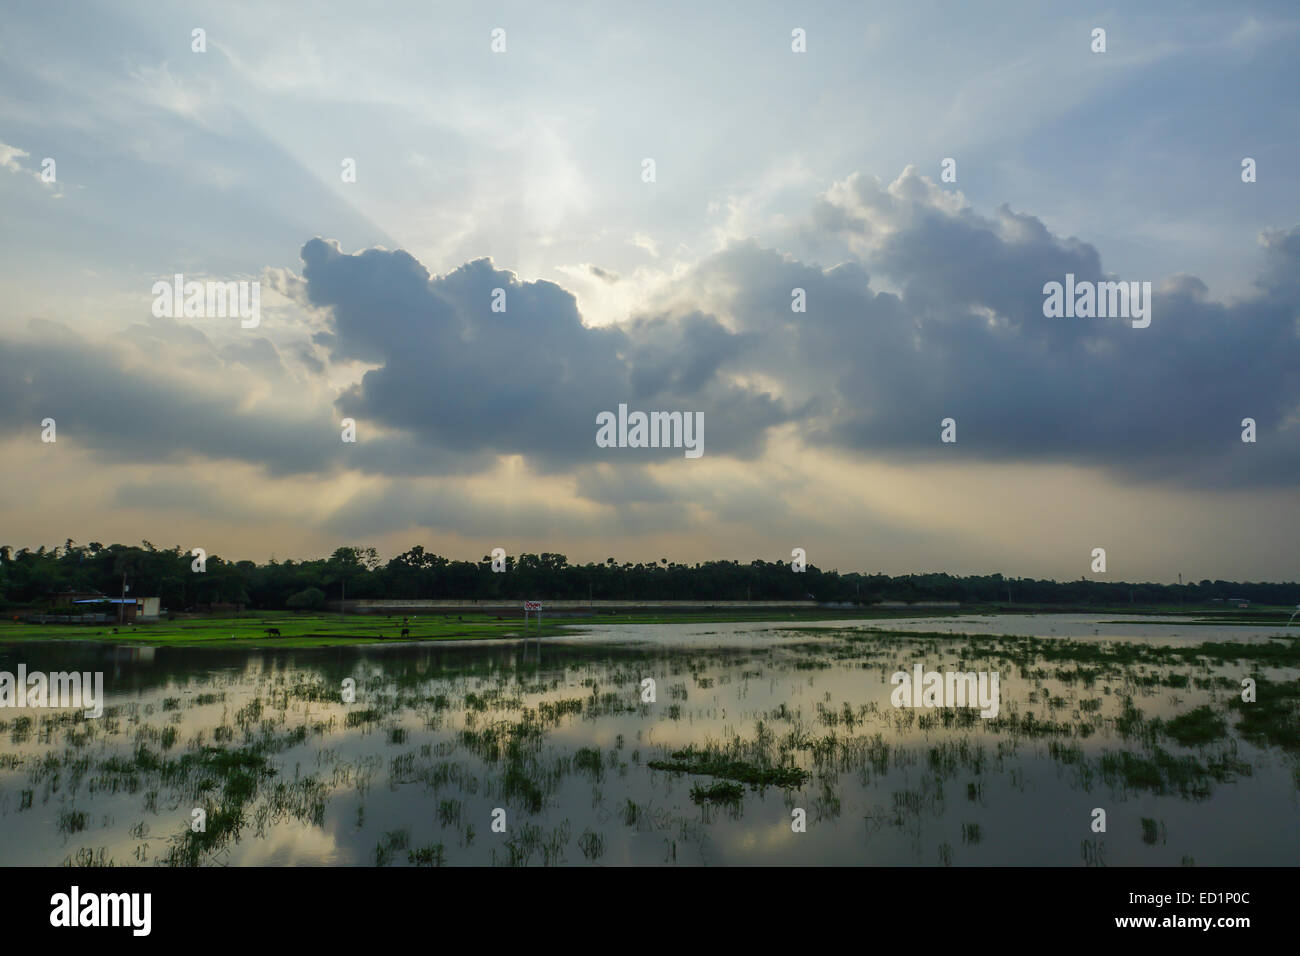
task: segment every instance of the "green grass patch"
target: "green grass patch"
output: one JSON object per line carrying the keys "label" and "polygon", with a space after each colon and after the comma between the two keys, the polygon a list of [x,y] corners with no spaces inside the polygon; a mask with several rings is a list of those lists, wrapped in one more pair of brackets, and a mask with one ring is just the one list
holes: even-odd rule
{"label": "green grass patch", "polygon": [[651,769],[714,777],[746,784],[756,787],[771,785],[787,788],[800,788],[809,776],[807,771],[791,766],[767,766],[730,757],[714,751],[699,751],[693,748],[673,752],[670,760],[651,760],[647,764]]}
{"label": "green grass patch", "polygon": [[1170,720],[1163,724],[1162,729],[1165,734],[1184,746],[1197,746],[1204,745],[1223,738],[1227,736],[1227,722],[1208,705],[1204,705]]}
{"label": "green grass patch", "polygon": [[743,797],[744,789],[741,784],[724,781],[704,786],[697,784],[693,785],[690,792],[691,799],[696,805],[713,804],[727,804],[732,805],[739,804]]}
{"label": "green grass patch", "polygon": [[1237,730],[1246,739],[1256,743],[1266,743],[1294,752],[1300,751],[1300,681],[1272,682],[1261,678],[1257,681],[1255,702],[1245,702],[1238,696],[1230,700],[1229,705],[1239,715]]}

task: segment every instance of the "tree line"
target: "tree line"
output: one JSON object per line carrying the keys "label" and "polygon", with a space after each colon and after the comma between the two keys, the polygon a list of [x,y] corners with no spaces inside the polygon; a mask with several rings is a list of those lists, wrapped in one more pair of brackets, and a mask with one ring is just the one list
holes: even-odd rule
{"label": "tree line", "polygon": [[159,597],[164,608],[174,611],[232,605],[250,609],[318,609],[335,599],[460,599],[772,601],[801,600],[870,604],[882,601],[928,602],[955,601],[970,604],[1116,605],[1191,604],[1239,598],[1258,604],[1289,605],[1300,603],[1300,584],[1209,581],[1180,585],[1089,580],[1063,581],[1005,577],[1001,574],[959,576],[942,573],[893,575],[821,570],[810,563],[802,574],[793,572],[788,561],[712,561],[688,564],[659,560],[570,564],[565,555],[550,553],[507,556],[505,573],[494,572],[490,555],[476,561],[454,560],[415,547],[382,563],[371,547],[339,547],[327,558],[299,561],[228,561],[216,555],[206,556],[198,572],[194,555],[180,547],[161,549],[146,541],[137,546],[74,543],[70,538],[63,547],[16,550],[0,546],[0,603],[6,610],[48,608],[62,591],[98,591],[112,598],[120,595],[124,580],[130,597]]}

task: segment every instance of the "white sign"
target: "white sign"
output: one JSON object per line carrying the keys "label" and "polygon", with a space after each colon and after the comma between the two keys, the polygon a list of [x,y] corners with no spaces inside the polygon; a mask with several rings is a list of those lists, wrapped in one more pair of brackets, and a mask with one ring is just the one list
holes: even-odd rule
{"label": "white sign", "polygon": [[540,611],[542,607],[542,602],[538,601],[524,601],[524,607],[525,611]]}

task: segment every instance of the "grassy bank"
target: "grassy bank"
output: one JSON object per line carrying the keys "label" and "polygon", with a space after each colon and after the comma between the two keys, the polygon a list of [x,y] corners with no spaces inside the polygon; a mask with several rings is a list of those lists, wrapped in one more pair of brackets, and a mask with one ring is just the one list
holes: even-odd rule
{"label": "grassy bank", "polygon": [[[408,618],[409,637],[402,638],[402,619],[377,616],[299,615],[281,612],[250,612],[239,616],[185,619],[129,626],[38,624],[0,621],[0,641],[65,640],[156,646],[212,646],[319,647],[408,640],[445,641],[521,637],[523,632],[521,620],[497,620],[495,616],[473,615]],[[540,633],[544,636],[559,632],[558,622],[544,622]],[[539,634],[536,625],[530,623],[529,636]],[[270,629],[278,630],[279,636],[266,633]]]}
{"label": "grassy bank", "polygon": [[[212,646],[319,647],[395,641],[456,641],[524,638],[525,632],[522,617],[472,613],[408,615],[405,627],[410,636],[403,637],[403,616],[316,614],[251,611],[236,616],[194,617],[129,626],[58,624],[34,624],[0,620],[0,642],[35,640],[75,640],[151,646]],[[554,636],[608,624],[731,623],[787,621],[804,622],[855,620],[869,621],[966,616],[997,613],[1048,614],[1075,613],[1105,613],[1105,609],[1069,609],[1018,606],[1009,608],[912,608],[719,610],[712,612],[658,612],[544,616],[540,631],[534,618],[529,621],[526,636]],[[1290,609],[1253,608],[1231,611],[1198,609],[1181,614],[1180,625],[1285,624]],[[1143,608],[1126,611],[1124,618],[1139,618],[1144,614],[1177,615],[1177,608]],[[266,633],[270,628],[280,631],[278,636]]]}
{"label": "grassy bank", "polygon": [[[540,632],[535,617],[529,620],[526,633],[522,617],[487,614],[408,614],[405,627],[401,615],[296,614],[289,612],[249,612],[236,616],[190,618],[126,626],[104,625],[42,624],[0,621],[0,642],[30,640],[72,640],[149,645],[258,646],[316,647],[409,640],[428,641],[457,641],[552,636],[606,624],[717,623],[783,620],[806,621],[898,619],[904,617],[937,616],[933,611],[883,610],[801,609],[794,611],[721,611],[714,613],[667,612],[636,614],[543,615]],[[279,636],[267,635],[268,628],[280,631]],[[409,630],[409,637],[401,637],[403,629]]]}

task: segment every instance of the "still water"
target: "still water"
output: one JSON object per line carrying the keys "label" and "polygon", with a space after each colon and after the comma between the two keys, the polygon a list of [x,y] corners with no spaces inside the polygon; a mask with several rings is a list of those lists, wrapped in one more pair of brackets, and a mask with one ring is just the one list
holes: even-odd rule
{"label": "still water", "polygon": [[[1185,619],[1115,623],[1117,616],[1045,615],[868,622],[594,625],[584,634],[540,641],[378,645],[310,650],[147,648],[52,642],[0,645],[0,671],[103,671],[107,701],[102,718],[86,719],[76,710],[0,709],[0,864],[83,865],[1292,865],[1300,858],[1300,768],[1285,725],[1242,724],[1241,680],[1257,679],[1262,703],[1299,687],[1293,637],[1279,627],[1193,626]],[[890,676],[920,663],[925,670],[999,673],[1000,715],[986,720],[971,710],[894,707]],[[1257,648],[1241,657],[1176,652],[1211,642]],[[1204,705],[1208,733],[1168,722]],[[343,702],[350,678],[356,699]]]}

